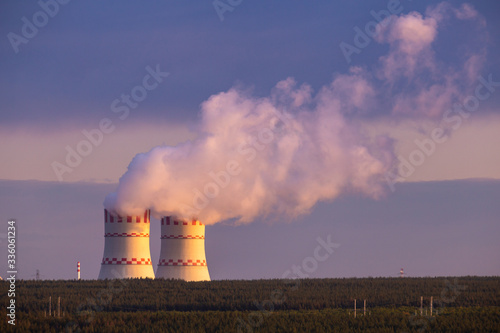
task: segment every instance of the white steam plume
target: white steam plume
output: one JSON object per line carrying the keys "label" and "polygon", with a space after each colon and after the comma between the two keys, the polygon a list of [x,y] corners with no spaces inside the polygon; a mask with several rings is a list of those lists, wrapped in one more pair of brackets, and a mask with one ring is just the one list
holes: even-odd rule
{"label": "white steam plume", "polygon": [[346,94],[347,89],[338,89],[344,80],[352,92],[352,109],[364,104],[363,98],[371,98],[372,91],[366,81],[356,73],[347,80],[340,75],[330,86],[323,88],[313,99],[310,86],[304,85],[298,88],[292,78],[279,82],[269,98],[255,98],[235,89],[212,96],[202,104],[202,117],[198,139],[175,147],[159,146],[146,153],[137,155],[130,164],[127,171],[120,179],[117,191],[106,196],[105,207],[122,215],[138,214],[146,208],[150,208],[155,215],[175,215],[186,218],[197,218],[207,224],[211,224],[228,219],[236,219],[237,223],[250,222],[259,215],[286,216],[293,217],[308,212],[318,201],[333,199],[345,190],[358,191],[373,197],[380,196],[383,192],[384,173],[391,167],[393,159],[391,140],[381,137],[369,140],[358,133],[357,127],[342,114],[351,112],[345,102],[350,99]]}
{"label": "white steam plume", "polygon": [[433,47],[439,40],[439,28],[453,18],[464,24],[468,21],[486,36],[484,19],[469,4],[457,9],[445,2],[428,8],[425,15],[413,12],[392,17],[379,26],[380,33],[376,38],[377,42],[390,44],[388,54],[379,58],[379,69],[375,68],[379,81],[373,84],[367,79],[374,76],[357,67],[351,67],[349,74],[337,75],[329,86],[323,87],[315,97],[308,85],[297,86],[291,78],[278,83],[268,98],[257,98],[236,89],[214,95],[202,104],[198,139],[175,147],[161,146],[135,157],[120,180],[117,191],[107,196],[105,203],[106,208],[122,215],[139,214],[148,207],[156,216],[175,215],[185,218],[197,218],[207,224],[234,218],[239,223],[249,222],[260,215],[293,217],[308,212],[318,201],[335,199],[342,191],[357,191],[373,197],[381,196],[386,182],[385,173],[395,168],[393,142],[389,137],[367,138],[361,131],[356,119],[367,114],[380,115],[379,97],[388,96],[385,109],[397,118],[408,117],[416,120],[429,119],[439,121],[456,100],[468,94],[474,88],[486,54],[483,40],[479,40],[476,47],[452,65],[438,58]]}

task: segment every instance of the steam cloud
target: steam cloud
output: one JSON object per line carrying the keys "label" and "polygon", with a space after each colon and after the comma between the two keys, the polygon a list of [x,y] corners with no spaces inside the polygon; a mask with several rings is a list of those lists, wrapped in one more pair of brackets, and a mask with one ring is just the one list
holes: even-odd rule
{"label": "steam cloud", "polygon": [[[235,89],[215,95],[202,104],[202,119],[199,131],[201,135],[197,140],[174,147],[165,146],[157,147],[144,154],[138,154],[130,164],[127,172],[121,177],[117,192],[109,195],[105,201],[105,206],[121,214],[138,214],[146,208],[151,208],[156,215],[175,215],[186,218],[196,217],[207,224],[234,218],[239,222],[249,222],[259,215],[282,214],[293,216],[307,212],[317,201],[335,198],[345,189],[357,190],[374,197],[382,194],[382,176],[392,162],[389,141],[382,139],[370,141],[359,134],[354,126],[342,115],[340,101],[332,87],[326,87],[313,99],[310,86],[304,85],[297,88],[295,82],[290,78],[277,84],[271,96],[266,98],[253,98]],[[314,110],[307,108],[311,104],[315,104]]]}
{"label": "steam cloud", "polygon": [[[374,110],[378,96],[387,96],[387,92],[377,91],[368,79],[374,77],[359,67],[352,67],[349,74],[337,75],[330,85],[323,87],[315,96],[310,86],[304,84],[300,86],[291,78],[279,82],[268,97],[255,97],[247,92],[234,88],[211,97],[201,105],[201,119],[196,140],[173,147],[161,146],[135,156],[119,183],[117,191],[106,196],[105,207],[121,215],[140,214],[149,207],[155,216],[174,215],[187,219],[196,218],[209,225],[232,218],[238,223],[250,222],[258,216],[295,216],[306,213],[319,201],[334,199],[345,191],[359,192],[375,198],[384,194],[385,173],[395,167],[393,140],[386,136],[368,137],[364,135],[359,124],[360,117]],[[481,24],[482,20],[469,4],[456,9],[445,3],[427,10],[425,17],[416,12],[391,18],[390,24],[381,24],[380,34],[375,38],[377,42],[390,44],[389,53],[379,59],[380,68],[375,72],[381,84],[376,86],[388,88],[393,97],[390,105],[385,104],[389,112],[396,116],[422,117],[434,119],[440,116],[457,96],[464,94],[477,75],[484,57],[483,49],[471,54],[453,70],[436,60],[431,47],[436,38],[439,24],[451,15],[460,20],[475,20]],[[415,79],[422,72],[435,79],[426,83]],[[399,85],[396,93],[390,89]]]}

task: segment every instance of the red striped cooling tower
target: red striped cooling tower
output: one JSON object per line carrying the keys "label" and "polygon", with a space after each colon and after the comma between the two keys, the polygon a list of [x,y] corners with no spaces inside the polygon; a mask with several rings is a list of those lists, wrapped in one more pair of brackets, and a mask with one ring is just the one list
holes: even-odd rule
{"label": "red striped cooling tower", "polygon": [[166,278],[180,279],[188,281],[210,281],[210,278],[205,255],[205,225],[198,221],[194,220],[189,222],[176,219],[172,217],[163,217],[161,220],[161,250],[160,257],[156,274],[157,278]]}
{"label": "red striped cooling tower", "polygon": [[143,278],[154,278],[154,273],[150,253],[149,235],[150,229],[150,213],[147,209],[142,216],[130,216],[122,217],[110,214],[105,208],[105,244],[99,279]]}

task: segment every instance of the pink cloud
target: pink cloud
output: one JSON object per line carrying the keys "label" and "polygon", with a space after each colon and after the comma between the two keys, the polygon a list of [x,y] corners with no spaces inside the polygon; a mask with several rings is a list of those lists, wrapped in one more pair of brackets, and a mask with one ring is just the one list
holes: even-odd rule
{"label": "pink cloud", "polygon": [[[399,91],[392,95],[393,105],[393,114],[419,116],[437,118],[445,112],[459,96],[466,96],[477,78],[483,66],[486,54],[484,46],[484,38],[478,39],[479,45],[462,43],[456,47],[461,47],[463,55],[458,63],[448,63],[447,59],[438,59],[433,48],[439,43],[438,37],[439,31],[447,26],[446,22],[454,19],[459,21],[470,20],[473,27],[479,28],[478,32],[486,35],[483,24],[484,20],[470,4],[464,4],[458,9],[453,7],[448,3],[444,2],[437,5],[428,7],[424,15],[414,12],[397,17],[393,16],[380,24],[381,32],[377,37],[378,43],[387,43],[390,47],[388,54],[380,58],[380,67],[378,75],[389,86],[391,91],[395,88]],[[468,23],[460,22],[462,26]]]}
{"label": "pink cloud", "polygon": [[330,85],[323,88],[322,98],[327,98],[329,102],[338,104],[344,114],[355,113],[368,113],[373,105],[373,101],[376,95],[375,89],[368,80],[367,75],[360,67],[352,67],[350,70],[351,74],[336,75],[334,79]]}
{"label": "pink cloud", "polygon": [[449,107],[451,103],[458,95],[458,90],[451,81],[444,84],[435,84],[421,90],[415,95],[411,96],[405,95],[401,95],[397,97],[393,108],[393,113],[397,114],[416,115],[424,117],[437,118]]}
{"label": "pink cloud", "polygon": [[454,12],[457,18],[463,20],[469,20],[479,18],[479,16],[478,12],[474,9],[472,5],[465,3],[463,3],[460,9],[455,9]]}
{"label": "pink cloud", "polygon": [[390,51],[388,55],[380,58],[382,65],[382,74],[384,78],[392,82],[401,76],[408,77],[412,77],[419,66],[424,67],[432,67],[433,61],[431,46],[436,37],[438,24],[437,20],[431,17],[423,18],[421,14],[416,12],[412,12],[407,15],[403,15],[397,18],[393,18],[390,23],[377,38],[377,41],[381,43],[385,42],[390,44]]}

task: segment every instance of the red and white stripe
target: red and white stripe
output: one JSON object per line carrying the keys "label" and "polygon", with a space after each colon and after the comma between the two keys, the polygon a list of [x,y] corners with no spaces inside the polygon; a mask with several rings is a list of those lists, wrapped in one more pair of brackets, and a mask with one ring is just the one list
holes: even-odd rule
{"label": "red and white stripe", "polygon": [[149,233],[138,233],[132,232],[134,233],[105,233],[104,237],[149,237]]}
{"label": "red and white stripe", "polygon": [[190,221],[192,222],[183,221],[171,220],[171,217],[169,216],[165,217],[164,216],[161,220],[161,225],[197,225],[201,226],[203,225],[200,221],[194,220]]}
{"label": "red and white stripe", "polygon": [[151,259],[149,258],[103,258],[101,265],[152,265]]}
{"label": "red and white stripe", "polygon": [[205,239],[204,235],[163,235],[162,234],[161,239]]}
{"label": "red and white stripe", "polygon": [[111,214],[105,208],[105,223],[150,223],[150,211],[146,210],[143,216],[129,216],[123,217]]}
{"label": "red and white stripe", "polygon": [[170,259],[161,259],[158,265],[161,266],[206,266],[206,260],[195,260],[190,259],[186,260],[180,259],[176,260]]}

